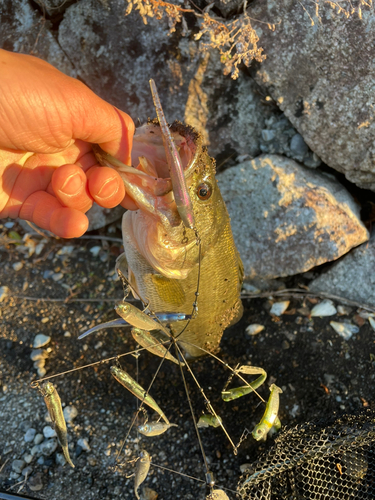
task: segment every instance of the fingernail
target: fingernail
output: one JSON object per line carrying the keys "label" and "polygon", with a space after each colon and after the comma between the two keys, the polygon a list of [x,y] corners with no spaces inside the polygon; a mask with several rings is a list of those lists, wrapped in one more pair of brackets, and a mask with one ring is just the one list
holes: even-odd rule
{"label": "fingernail", "polygon": [[63,185],[60,189],[61,192],[67,195],[73,195],[77,193],[81,190],[83,183],[83,181],[81,177],[78,173],[75,173],[68,177],[65,181]]}
{"label": "fingernail", "polygon": [[111,197],[115,194],[116,194],[119,188],[118,179],[114,177],[107,180],[103,185],[98,193],[95,197],[101,199],[101,200],[105,200],[110,197]]}

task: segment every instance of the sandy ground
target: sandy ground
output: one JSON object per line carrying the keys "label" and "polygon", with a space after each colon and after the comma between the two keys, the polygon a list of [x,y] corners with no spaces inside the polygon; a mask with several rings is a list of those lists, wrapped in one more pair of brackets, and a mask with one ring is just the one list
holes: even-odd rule
{"label": "sandy ground", "polygon": [[[68,241],[48,239],[38,254],[29,255],[28,247],[8,242],[11,229],[23,237],[24,231],[16,225],[12,228],[2,228],[0,255],[0,285],[9,287],[9,295],[0,304],[0,430],[0,490],[51,500],[134,498],[133,479],[134,463],[129,463],[143,447],[152,455],[152,466],[144,485],[156,491],[159,499],[205,499],[207,492],[203,462],[178,366],[165,361],[150,392],[172,422],[178,424],[163,435],[151,438],[140,436],[132,430],[120,456],[120,465],[115,467],[114,458],[127,432],[137,406],[136,399],[114,380],[109,371],[110,363],[99,364],[53,379],[64,405],[74,405],[78,415],[68,427],[70,453],[76,469],[61,465],[61,447],[49,456],[30,455],[35,442],[25,443],[24,436],[30,426],[40,433],[48,425],[43,397],[29,383],[38,377],[30,356],[35,336],[40,333],[50,336],[49,353],[45,367],[49,376],[134,350],[136,344],[124,329],[111,329],[78,341],[77,336],[90,326],[115,318],[113,303],[102,299],[122,298],[121,284],[114,279],[114,263],[121,244],[92,239]],[[339,413],[355,413],[374,401],[375,334],[368,322],[361,319],[353,306],[348,316],[310,319],[304,314],[315,305],[308,300],[292,299],[287,312],[279,319],[269,315],[270,302],[266,299],[244,300],[245,312],[242,321],[225,333],[219,357],[233,367],[238,363],[264,367],[268,374],[267,384],[258,389],[263,398],[268,399],[268,385],[273,381],[282,388],[280,419],[285,426]],[[263,414],[264,408],[255,394],[225,404],[219,395],[230,373],[211,356],[191,364],[192,370],[224,423],[233,442],[238,443],[244,430],[251,430]],[[240,465],[253,462],[259,454],[272,445],[272,438],[259,444],[250,437],[243,441],[236,457],[222,430],[209,428],[201,431],[202,442],[209,466],[219,485],[234,491],[241,474]],[[135,377],[138,369],[139,382],[147,388],[159,364],[159,360],[146,351],[137,358],[131,355],[121,357],[121,365]],[[332,320],[361,323],[359,332],[346,342],[328,324]],[[186,374],[194,412],[198,418],[205,409],[205,403],[191,377]],[[28,479],[15,471],[14,461],[26,457],[30,460]],[[252,338],[245,334],[245,327],[252,323],[264,324],[265,330]],[[87,440],[90,450],[85,451],[76,443],[82,438]],[[37,245],[44,241],[36,236],[31,239]],[[71,293],[75,294],[70,302],[63,302]],[[228,490],[228,497],[234,500],[235,494]],[[35,301],[15,296],[40,298]],[[176,472],[197,478],[190,479]],[[77,299],[94,301],[73,302]],[[170,472],[156,465],[175,471]]]}

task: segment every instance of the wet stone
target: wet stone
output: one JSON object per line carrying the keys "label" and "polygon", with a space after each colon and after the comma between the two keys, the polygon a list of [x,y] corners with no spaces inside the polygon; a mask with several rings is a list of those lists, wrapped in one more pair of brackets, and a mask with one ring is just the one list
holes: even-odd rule
{"label": "wet stone", "polygon": [[37,372],[39,377],[41,378],[45,376],[47,372],[47,370],[43,367],[39,367],[41,368],[38,368]]}
{"label": "wet stone", "polygon": [[41,453],[45,456],[49,456],[55,452],[57,448],[57,441],[53,439],[49,439],[45,441],[40,445],[40,447]]}
{"label": "wet stone", "polygon": [[20,476],[21,475],[13,471],[11,471],[9,475],[10,479],[18,479]]}
{"label": "wet stone", "polygon": [[43,488],[42,478],[42,474],[40,473],[38,473],[33,476],[30,477],[27,484],[28,484],[29,489],[34,492],[39,491]]}
{"label": "wet stone", "polygon": [[77,445],[81,447],[83,451],[84,451],[88,452],[92,450],[91,449],[87,440],[88,439],[80,438],[77,443]]}
{"label": "wet stone", "polygon": [[66,464],[66,460],[63,454],[61,453],[57,453],[56,456],[56,464],[59,465],[64,466]]}
{"label": "wet stone", "polygon": [[63,412],[66,422],[70,422],[77,416],[78,412],[75,406],[66,406],[63,411]]}
{"label": "wet stone", "polygon": [[27,463],[23,460],[14,460],[12,463],[12,470],[17,473],[20,474],[25,466],[26,464]]}
{"label": "wet stone", "polygon": [[51,339],[51,337],[43,334],[37,334],[34,340],[33,347],[35,348],[39,348],[43,347],[49,343]]}
{"label": "wet stone", "polygon": [[298,133],[293,136],[291,140],[290,147],[292,153],[297,156],[304,156],[308,151],[308,147],[305,142],[303,138],[300,134],[299,135]]}
{"label": "wet stone", "polygon": [[30,359],[35,362],[41,360],[48,358],[48,353],[46,350],[42,349],[35,349],[31,352],[30,357]]}
{"label": "wet stone", "polygon": [[40,455],[41,453],[41,451],[40,444],[36,445],[35,445],[31,448],[30,452],[33,456]]}
{"label": "wet stone", "polygon": [[50,426],[45,426],[43,429],[43,433],[44,437],[48,439],[48,438],[52,438],[57,436],[57,435],[54,429]]}
{"label": "wet stone", "polygon": [[26,477],[26,476],[30,476],[31,472],[32,474],[33,468],[34,467],[29,466],[25,467],[22,471],[22,475]]}
{"label": "wet stone", "polygon": [[32,442],[34,439],[36,434],[36,430],[33,428],[29,428],[25,434],[24,439],[25,442]]}
{"label": "wet stone", "polygon": [[35,445],[39,445],[44,439],[44,438],[43,434],[39,433],[37,434],[36,435],[34,439],[34,443]]}
{"label": "wet stone", "polygon": [[23,456],[23,460],[27,463],[25,464],[30,464],[32,462],[33,458],[34,458],[32,454],[27,453]]}
{"label": "wet stone", "polygon": [[32,425],[30,421],[24,421],[19,425],[19,429],[24,432],[25,432],[32,427]]}

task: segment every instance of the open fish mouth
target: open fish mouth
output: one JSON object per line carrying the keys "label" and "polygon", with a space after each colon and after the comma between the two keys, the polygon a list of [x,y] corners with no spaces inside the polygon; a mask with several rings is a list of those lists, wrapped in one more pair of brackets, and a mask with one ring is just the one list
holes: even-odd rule
{"label": "open fish mouth", "polygon": [[[136,129],[133,141],[132,157],[132,166],[128,166],[106,153],[97,145],[93,147],[95,155],[100,163],[115,168],[122,178],[128,195],[132,198],[139,209],[156,219],[166,227],[175,227],[181,224],[181,218],[177,209],[170,176],[162,132],[157,119],[156,119]],[[180,156],[186,182],[189,189],[191,182],[191,175],[196,167],[197,158],[201,149],[201,142],[199,134],[190,127],[186,126],[176,120],[169,128]]]}

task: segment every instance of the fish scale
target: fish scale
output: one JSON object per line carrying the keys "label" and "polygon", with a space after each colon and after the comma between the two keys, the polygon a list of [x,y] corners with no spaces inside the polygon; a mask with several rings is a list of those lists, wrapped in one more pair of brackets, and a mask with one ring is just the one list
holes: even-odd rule
{"label": "fish scale", "polygon": [[[196,148],[194,161],[185,170],[193,206],[196,223],[202,247],[198,304],[198,315],[190,320],[179,340],[190,342],[212,352],[217,351],[224,329],[240,320],[243,311],[240,296],[243,274],[243,266],[235,245],[230,225],[230,219],[215,178],[215,169],[214,162],[202,147],[200,136],[187,127],[179,124],[171,126],[171,130],[190,137]],[[155,216],[143,210],[133,212],[129,211],[124,215],[122,229],[124,242],[125,256],[118,261],[118,267],[125,274],[129,271],[130,282],[141,298],[149,300],[149,308],[156,312],[165,311],[191,313],[198,281],[198,248],[196,244],[196,237],[193,230],[184,228],[182,224],[178,226],[168,225],[164,221],[157,226]],[[161,239],[177,246],[185,237],[185,249],[182,248],[181,253],[185,252],[186,266],[183,256],[178,255],[175,262],[163,254],[164,247],[169,247]],[[210,199],[202,204],[195,193],[202,180],[212,186],[212,194]],[[178,335],[186,325],[188,321],[180,321],[169,324],[174,335]],[[203,352],[197,348],[183,343],[184,350],[193,357],[201,356]],[[179,280],[178,274],[183,272],[187,276]],[[155,197],[155,205],[160,204],[159,197]]]}

